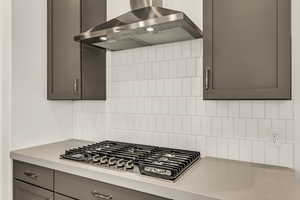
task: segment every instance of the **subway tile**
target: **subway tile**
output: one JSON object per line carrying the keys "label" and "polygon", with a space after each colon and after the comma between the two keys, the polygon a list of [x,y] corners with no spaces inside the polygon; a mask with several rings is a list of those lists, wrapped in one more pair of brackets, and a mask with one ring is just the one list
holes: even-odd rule
{"label": "subway tile", "polygon": [[246,137],[249,138],[258,138],[259,136],[259,134],[258,129],[259,131],[258,125],[258,121],[255,119],[247,119],[246,122]]}
{"label": "subway tile", "polygon": [[286,167],[293,168],[294,166],[294,144],[282,144],[280,148],[280,165]]}
{"label": "subway tile", "polygon": [[203,75],[203,58],[197,58],[196,61],[196,76],[198,77],[202,77]]}
{"label": "subway tile", "polygon": [[240,149],[240,160],[242,161],[251,162],[252,160],[252,145],[251,141],[245,140],[240,140],[240,145],[239,143]]}
{"label": "subway tile", "polygon": [[286,123],[286,138],[287,142],[291,142],[295,141],[295,137],[294,126],[294,120],[287,120]]}
{"label": "subway tile", "polygon": [[183,58],[188,58],[192,57],[192,48],[191,43],[190,41],[186,41],[181,43],[182,53]]}
{"label": "subway tile", "polygon": [[240,110],[240,117],[245,118],[251,118],[252,116],[252,105],[250,101],[240,101],[239,112]]}
{"label": "subway tile", "polygon": [[217,141],[217,157],[225,159],[229,158],[228,157],[228,142],[227,140],[222,138],[218,138]]}
{"label": "subway tile", "polygon": [[188,97],[191,96],[192,92],[192,80],[189,78],[184,78],[186,79],[182,79],[182,96]]}
{"label": "subway tile", "polygon": [[264,119],[266,120],[259,120],[258,124],[259,128],[258,127],[259,133],[259,138],[264,139],[270,138],[272,126],[272,121],[268,119]]}
{"label": "subway tile", "polygon": [[202,45],[203,43],[201,39],[199,40],[200,39],[196,40],[195,40],[191,43],[192,47],[191,46],[192,50],[192,57],[202,57],[203,55],[203,47]]}
{"label": "subway tile", "polygon": [[209,116],[216,116],[217,112],[217,106],[216,101],[205,101],[205,105],[206,115]]}
{"label": "subway tile", "polygon": [[186,76],[188,77],[192,77],[196,76],[197,71],[196,66],[197,68],[196,63],[197,65],[196,60],[197,59],[189,59],[187,60],[186,61]]}
{"label": "subway tile", "polygon": [[228,116],[231,117],[238,117],[239,115],[239,102],[237,101],[229,101],[228,104]]}
{"label": "subway tile", "polygon": [[280,146],[279,145],[275,145],[270,143],[267,143],[266,146],[266,163],[273,165],[279,165],[280,150]]}
{"label": "subway tile", "polygon": [[234,135],[234,119],[230,118],[223,118],[222,121],[222,136],[226,138],[233,137]]}
{"label": "subway tile", "polygon": [[244,119],[235,119],[234,125],[235,135],[237,137],[242,138],[246,137],[246,120]]}
{"label": "subway tile", "polygon": [[196,102],[196,97],[187,97],[186,99],[187,111],[187,115],[195,115],[197,111]]}
{"label": "subway tile", "polygon": [[179,60],[175,63],[176,69],[176,76],[177,78],[181,78],[186,77],[186,64],[185,60]]}
{"label": "subway tile", "polygon": [[265,116],[265,102],[263,101],[253,101],[252,104],[252,109],[253,113],[252,113],[254,118],[264,118]]}
{"label": "subway tile", "polygon": [[181,46],[179,44],[175,44],[173,47],[173,53],[174,59],[178,59],[182,58],[182,51],[183,53]]}
{"label": "subway tile", "polygon": [[204,100],[200,97],[196,97],[196,114],[201,116],[205,116],[205,104]]}
{"label": "subway tile", "polygon": [[294,105],[292,101],[281,101],[279,104],[279,109],[280,109],[279,111],[280,119],[294,119]]}
{"label": "subway tile", "polygon": [[199,134],[204,135],[208,136],[211,135],[211,122],[212,122],[210,118],[208,117],[201,117],[201,133]]}
{"label": "subway tile", "polygon": [[228,139],[228,159],[235,160],[239,160],[239,140],[235,139]]}
{"label": "subway tile", "polygon": [[200,152],[201,153],[201,157],[203,158],[206,157],[206,137],[204,136],[197,136],[196,141],[196,150]]}
{"label": "subway tile", "polygon": [[279,103],[274,101],[267,101],[265,105],[265,117],[271,119],[279,119]]}
{"label": "subway tile", "polygon": [[201,117],[199,116],[192,116],[191,121],[191,125],[192,133],[195,135],[202,135],[201,132]]}
{"label": "subway tile", "polygon": [[182,123],[182,127],[183,133],[190,134],[192,130],[192,117],[188,116],[184,116],[183,119]]}
{"label": "subway tile", "polygon": [[265,145],[263,141],[254,141],[253,144],[252,152],[253,158],[253,162],[260,163],[262,164],[265,163]]}
{"label": "subway tile", "polygon": [[212,137],[213,136],[218,136],[216,137],[220,136],[218,137],[222,136],[222,119],[220,118],[211,118],[211,122],[210,126],[211,126],[210,128]]}
{"label": "subway tile", "polygon": [[192,78],[192,96],[202,96],[202,90],[203,92],[202,85],[202,79],[199,77],[195,78]]}
{"label": "subway tile", "polygon": [[217,155],[217,138],[215,137],[207,137],[206,140],[205,147],[207,156],[212,157],[216,157]]}
{"label": "subway tile", "polygon": [[217,116],[223,117],[227,117],[228,115],[228,102],[226,101],[217,101]]}

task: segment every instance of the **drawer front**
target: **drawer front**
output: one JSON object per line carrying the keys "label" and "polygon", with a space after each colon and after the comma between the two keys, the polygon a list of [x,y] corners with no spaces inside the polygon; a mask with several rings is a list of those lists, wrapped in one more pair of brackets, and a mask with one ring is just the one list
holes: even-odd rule
{"label": "drawer front", "polygon": [[14,178],[33,184],[46,189],[53,190],[53,184],[54,172],[53,170],[23,162],[18,161],[14,161],[13,166],[13,174]]}
{"label": "drawer front", "polygon": [[168,200],[163,198],[148,194],[112,185],[77,176],[64,173],[60,172],[55,172],[55,191],[61,194],[72,197],[76,199],[85,200],[143,200]]}
{"label": "drawer front", "polygon": [[53,192],[47,191],[49,190],[42,189],[38,187],[22,182],[23,181],[14,180],[13,185],[13,200],[53,200]]}
{"label": "drawer front", "polygon": [[74,199],[67,197],[57,194],[55,194],[55,200],[74,200]]}

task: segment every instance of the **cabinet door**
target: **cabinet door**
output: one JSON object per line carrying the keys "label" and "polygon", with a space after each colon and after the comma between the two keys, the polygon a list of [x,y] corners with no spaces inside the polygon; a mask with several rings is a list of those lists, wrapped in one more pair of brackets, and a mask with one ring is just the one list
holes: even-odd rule
{"label": "cabinet door", "polygon": [[[82,44],[81,49],[82,49],[81,53],[82,81],[82,100],[106,100],[106,51],[107,50]],[[82,0],[81,7],[81,32],[85,31],[97,25],[106,21],[107,17],[106,4],[107,0]]]}
{"label": "cabinet door", "polygon": [[80,51],[80,44],[73,40],[74,36],[80,33],[80,0],[48,0],[48,99],[53,100],[75,100],[81,98],[81,80]]}
{"label": "cabinet door", "polygon": [[39,188],[17,180],[14,180],[13,187],[13,199],[16,200],[53,200],[53,193],[49,191]]}
{"label": "cabinet door", "polygon": [[204,0],[204,99],[291,99],[291,49],[290,39],[291,31],[291,4],[290,0]]}

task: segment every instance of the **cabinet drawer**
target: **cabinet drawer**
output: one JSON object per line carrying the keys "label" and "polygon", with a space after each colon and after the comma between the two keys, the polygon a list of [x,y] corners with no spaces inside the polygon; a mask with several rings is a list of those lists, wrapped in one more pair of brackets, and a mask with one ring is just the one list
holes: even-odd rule
{"label": "cabinet drawer", "polygon": [[49,190],[42,189],[38,187],[22,182],[23,181],[14,180],[13,185],[13,200],[53,200],[53,192],[47,191]]}
{"label": "cabinet drawer", "polygon": [[100,182],[85,178],[60,172],[55,172],[55,191],[61,194],[72,197],[76,199],[85,200],[109,199],[112,200],[168,200],[163,198],[148,194],[120,187]]}
{"label": "cabinet drawer", "polygon": [[55,194],[55,200],[74,200],[74,199],[67,197],[57,194]]}
{"label": "cabinet drawer", "polygon": [[14,178],[33,184],[46,189],[53,190],[53,184],[54,172],[53,170],[23,162],[18,161],[14,161],[13,166],[13,174]]}

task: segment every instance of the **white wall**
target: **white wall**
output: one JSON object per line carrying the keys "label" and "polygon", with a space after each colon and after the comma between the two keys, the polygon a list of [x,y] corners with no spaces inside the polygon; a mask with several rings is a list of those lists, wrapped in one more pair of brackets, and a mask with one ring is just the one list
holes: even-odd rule
{"label": "white wall", "polygon": [[10,93],[11,89],[10,85],[11,55],[11,9],[10,0],[2,0],[0,3],[0,199],[10,199],[11,195],[11,189],[10,185],[11,181],[10,170],[10,161],[9,157],[10,143]]}
{"label": "white wall", "polygon": [[292,38],[292,42],[293,60],[292,58],[293,66],[293,80],[294,86],[293,90],[295,97],[295,126],[296,140],[295,159],[296,163],[295,167],[300,177],[300,133],[299,135],[300,127],[300,11],[299,13],[300,7],[300,1],[296,0],[294,0],[292,6]]}
{"label": "white wall", "polygon": [[72,125],[72,114],[73,110],[72,106],[72,102],[55,102],[47,101],[47,48],[47,0],[13,0],[13,16],[12,39],[12,130],[12,149],[19,148],[57,141],[72,137],[73,132]]}

